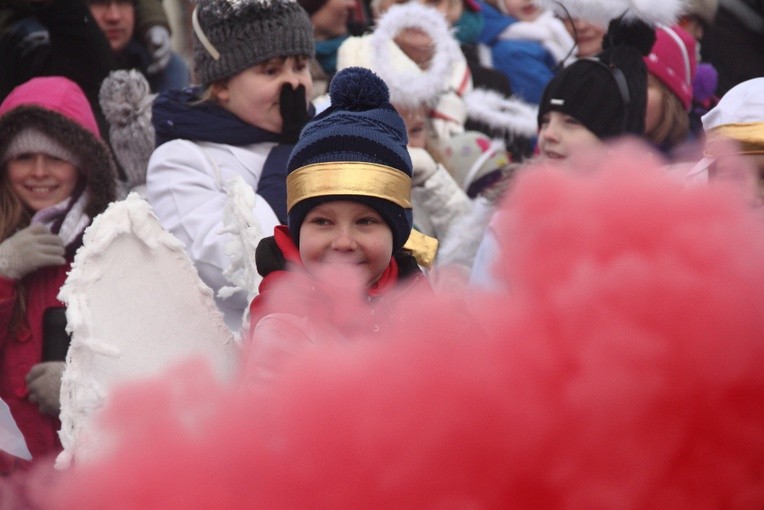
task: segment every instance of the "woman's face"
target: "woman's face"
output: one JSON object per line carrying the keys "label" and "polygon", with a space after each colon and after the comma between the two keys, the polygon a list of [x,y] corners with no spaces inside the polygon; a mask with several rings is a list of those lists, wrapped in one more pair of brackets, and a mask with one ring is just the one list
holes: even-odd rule
{"label": "woman's face", "polygon": [[516,18],[520,21],[525,21],[527,22],[534,21],[539,17],[542,12],[540,8],[535,4],[533,0],[498,0],[503,2],[505,7],[506,13]]}
{"label": "woman's face", "polygon": [[230,78],[225,82],[217,85],[214,94],[216,99],[221,106],[249,124],[274,133],[281,133],[283,125],[280,107],[280,93],[283,85],[288,84],[295,89],[301,85],[305,86],[306,96],[306,105],[312,94],[312,80],[309,69],[308,57],[278,57],[251,67]]}
{"label": "woman's face", "polygon": [[572,19],[564,18],[563,21],[567,30],[575,40],[578,49],[576,55],[579,58],[584,58],[594,56],[602,51],[602,42],[607,29],[579,18]]}
{"label": "woman's face", "polygon": [[663,109],[663,89],[658,80],[652,75],[648,74],[647,102],[645,122],[645,133],[651,133],[659,124],[664,114]]}
{"label": "woman's face", "polygon": [[310,17],[314,29],[314,33],[316,40],[325,40],[337,37],[348,33],[347,25],[351,11],[355,4],[355,0],[328,0],[315,12]]}
{"label": "woman's face", "polygon": [[599,138],[574,117],[557,111],[550,111],[543,116],[538,136],[538,146],[540,156],[546,159],[557,160],[562,160],[569,157],[580,148],[595,146],[601,144]]}
{"label": "woman's face", "polygon": [[8,179],[11,189],[27,207],[36,212],[55,205],[67,199],[73,192],[79,177],[76,167],[69,162],[43,153],[23,153],[7,161],[6,168]]}
{"label": "woman's face", "polygon": [[[464,9],[463,0],[414,0],[419,3],[433,8],[442,13],[451,27],[457,22],[462,15]],[[375,21],[377,21],[392,5],[409,3],[407,2],[411,0],[381,0],[378,2],[372,2],[372,8]]]}
{"label": "woman's face", "polygon": [[393,40],[404,53],[415,63],[422,69],[427,69],[435,53],[435,43],[427,33],[419,28],[407,27],[399,31]]}

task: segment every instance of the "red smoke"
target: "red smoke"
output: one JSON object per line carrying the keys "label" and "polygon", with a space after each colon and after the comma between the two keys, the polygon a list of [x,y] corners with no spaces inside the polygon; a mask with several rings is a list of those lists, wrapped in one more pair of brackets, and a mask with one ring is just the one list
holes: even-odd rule
{"label": "red smoke", "polygon": [[200,363],[183,366],[159,378],[120,391],[105,416],[121,441],[109,458],[64,472],[41,504],[54,509],[323,508],[761,508],[764,504],[764,224],[759,213],[742,204],[737,194],[722,184],[686,189],[628,146],[601,158],[586,159],[586,172],[537,167],[521,173],[495,225],[504,252],[495,269],[510,290],[470,298],[471,317],[455,298],[411,296],[412,321],[390,324],[386,337],[359,338],[351,345],[318,346],[295,358],[272,385],[248,393],[216,384]]}

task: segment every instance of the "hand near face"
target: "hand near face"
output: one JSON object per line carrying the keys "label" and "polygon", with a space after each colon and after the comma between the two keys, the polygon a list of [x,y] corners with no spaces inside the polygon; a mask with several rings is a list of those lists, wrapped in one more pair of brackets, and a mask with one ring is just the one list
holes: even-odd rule
{"label": "hand near face", "polygon": [[428,34],[421,30],[416,28],[405,28],[398,33],[394,39],[394,41],[404,53],[422,69],[426,69],[429,65],[434,55],[435,49],[434,43]]}

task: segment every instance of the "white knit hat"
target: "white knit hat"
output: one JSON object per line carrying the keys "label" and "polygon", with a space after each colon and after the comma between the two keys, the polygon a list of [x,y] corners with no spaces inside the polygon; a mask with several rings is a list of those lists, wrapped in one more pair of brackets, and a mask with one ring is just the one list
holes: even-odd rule
{"label": "white knit hat", "polygon": [[71,151],[43,132],[33,128],[26,128],[13,138],[2,158],[2,163],[23,154],[30,153],[42,153],[68,162],[78,168],[80,164],[80,159]]}
{"label": "white knit hat", "polygon": [[510,157],[502,140],[493,140],[483,133],[475,131],[466,131],[451,138],[442,153],[444,165],[463,190],[473,197],[477,194],[476,190],[470,188],[482,178],[494,172],[504,169],[510,162]]}

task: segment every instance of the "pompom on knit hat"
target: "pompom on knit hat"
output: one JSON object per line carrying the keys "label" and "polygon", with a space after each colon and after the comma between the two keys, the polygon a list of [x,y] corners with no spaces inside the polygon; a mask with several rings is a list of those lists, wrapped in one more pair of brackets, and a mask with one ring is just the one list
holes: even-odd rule
{"label": "pompom on knit hat", "polygon": [[287,193],[288,223],[293,240],[299,245],[299,231],[306,214],[318,204],[332,200],[352,200],[370,206],[380,214],[392,231],[394,252],[400,249],[408,239],[412,226],[412,213],[410,199],[412,164],[407,148],[407,133],[403,120],[390,103],[387,86],[379,77],[366,68],[349,67],[336,74],[330,85],[331,106],[317,116],[305,126],[288,162]]}
{"label": "pompom on knit hat", "polygon": [[115,156],[124,170],[130,188],[145,184],[148,162],[155,147],[155,129],[151,121],[152,114],[151,107],[155,95],[151,93],[149,85],[143,74],[137,69],[112,71],[103,81],[99,93],[99,101],[104,115],[109,123],[109,130],[111,145]]}
{"label": "pompom on knit hat", "polygon": [[661,26],[656,29],[656,41],[650,53],[645,59],[649,73],[657,78],[677,96],[686,110],[690,110],[693,94],[693,81],[695,77],[697,67],[696,54],[696,41],[687,31],[678,26]]}
{"label": "pompom on knit hat", "polygon": [[557,111],[571,116],[579,121],[601,140],[626,134],[643,135],[647,98],[647,69],[642,57],[648,54],[655,41],[655,29],[640,21],[616,19],[611,22],[607,33],[603,41],[605,49],[594,58],[579,59],[560,71],[546,86],[539,107],[537,120],[539,129],[546,112]]}
{"label": "pompom on knit hat", "polygon": [[199,0],[192,14],[193,36],[193,58],[196,78],[202,85],[207,86],[216,81],[230,77],[248,68],[273,58],[304,55],[312,57],[314,53],[313,29],[309,17],[303,8],[294,0]]}

